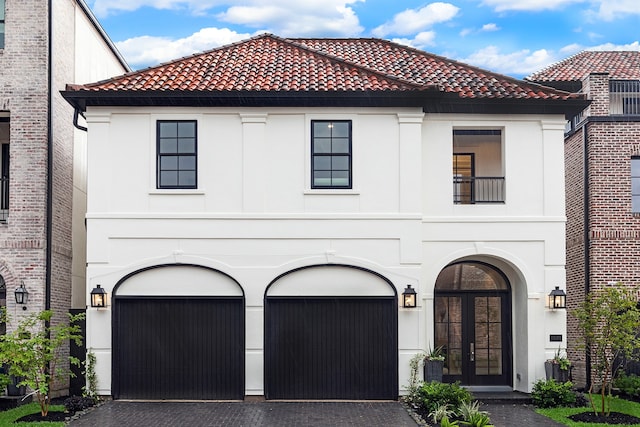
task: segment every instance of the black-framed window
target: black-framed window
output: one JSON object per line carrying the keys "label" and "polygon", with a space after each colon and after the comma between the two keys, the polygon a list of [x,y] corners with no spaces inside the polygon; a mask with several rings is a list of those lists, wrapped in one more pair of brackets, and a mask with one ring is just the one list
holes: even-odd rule
{"label": "black-framed window", "polygon": [[5,0],[0,0],[0,49],[3,49],[5,46]]}
{"label": "black-framed window", "polygon": [[157,189],[197,189],[197,121],[157,121]]}
{"label": "black-framed window", "polygon": [[640,156],[635,156],[631,158],[631,184],[632,206],[632,213],[640,213]]}
{"label": "black-framed window", "polygon": [[312,157],[311,161],[312,165],[311,187],[315,189],[352,189],[352,124],[350,120],[333,121],[323,120],[313,120],[312,124],[311,147]]}

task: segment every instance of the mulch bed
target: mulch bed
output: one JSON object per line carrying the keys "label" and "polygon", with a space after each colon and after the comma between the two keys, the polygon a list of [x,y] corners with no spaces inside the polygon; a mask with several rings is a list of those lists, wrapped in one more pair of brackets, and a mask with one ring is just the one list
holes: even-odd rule
{"label": "mulch bed", "polygon": [[35,414],[31,414],[24,416],[20,418],[15,421],[16,423],[21,422],[41,422],[45,421],[52,422],[64,422],[67,418],[71,416],[72,414],[61,411],[49,411],[47,416],[42,416],[39,412]]}
{"label": "mulch bed", "polygon": [[611,412],[609,416],[597,415],[592,411],[587,411],[567,417],[576,422],[596,423],[611,424],[611,425],[624,424],[628,425],[635,424],[640,424],[640,418],[631,415],[615,412]]}

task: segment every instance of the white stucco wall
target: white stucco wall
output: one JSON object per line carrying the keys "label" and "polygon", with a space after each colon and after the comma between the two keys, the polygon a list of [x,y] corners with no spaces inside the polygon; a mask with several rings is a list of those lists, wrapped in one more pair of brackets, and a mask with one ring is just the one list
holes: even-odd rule
{"label": "white stucco wall", "polygon": [[[297,268],[326,264],[345,264],[375,272],[392,283],[398,296],[409,283],[419,292],[418,309],[398,308],[399,384],[402,390],[408,382],[410,358],[433,342],[433,289],[436,277],[448,263],[463,259],[485,261],[503,270],[512,285],[514,364],[514,388],[528,392],[533,380],[544,375],[543,361],[558,347],[547,342],[549,334],[564,334],[564,313],[546,311],[543,298],[555,285],[564,288],[564,203],[561,116],[551,121],[532,116],[499,116],[423,115],[419,110],[367,109],[283,109],[248,110],[205,108],[140,109],[136,108],[90,108],[87,114],[89,129],[89,171],[87,227],[87,302],[90,290],[99,283],[112,295],[115,285],[129,274],[150,267],[167,264],[191,264],[212,268],[233,278],[242,287],[246,300],[246,394],[263,394],[263,302],[266,289],[274,279]],[[502,129],[507,201],[499,205],[454,205],[451,186],[452,129],[458,127]],[[310,121],[314,119],[347,119],[353,121],[353,190],[311,190],[310,185]],[[198,120],[198,190],[155,190],[155,120]],[[100,393],[110,394],[111,346],[111,307],[104,310],[88,309],[88,345],[96,353]],[[381,282],[372,292],[384,292]]]}

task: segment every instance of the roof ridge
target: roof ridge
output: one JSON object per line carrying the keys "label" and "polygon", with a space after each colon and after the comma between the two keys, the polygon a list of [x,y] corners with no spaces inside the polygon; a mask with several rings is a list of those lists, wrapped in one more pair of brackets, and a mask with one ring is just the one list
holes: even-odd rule
{"label": "roof ridge", "polygon": [[[334,55],[314,49],[310,47],[294,41],[296,39],[283,38],[272,35],[272,37],[288,43],[298,48],[329,59],[364,71],[373,74],[383,77],[384,79],[396,81],[422,90],[435,88],[439,91],[443,90],[437,85],[429,85],[416,83],[399,77],[384,73],[379,71]],[[298,38],[298,40],[378,40],[371,38],[302,38]]]}

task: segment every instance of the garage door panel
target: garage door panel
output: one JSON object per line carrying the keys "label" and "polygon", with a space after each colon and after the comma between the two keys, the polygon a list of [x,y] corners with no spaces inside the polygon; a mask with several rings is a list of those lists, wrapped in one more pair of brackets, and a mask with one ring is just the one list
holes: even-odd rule
{"label": "garage door panel", "polygon": [[394,298],[267,298],[266,359],[266,397],[270,399],[393,399],[397,397],[397,318]]}
{"label": "garage door panel", "polygon": [[244,326],[243,303],[241,298],[188,298],[182,299],[120,298],[116,300],[116,320],[114,326],[114,397],[125,399],[242,399],[244,387]]}

